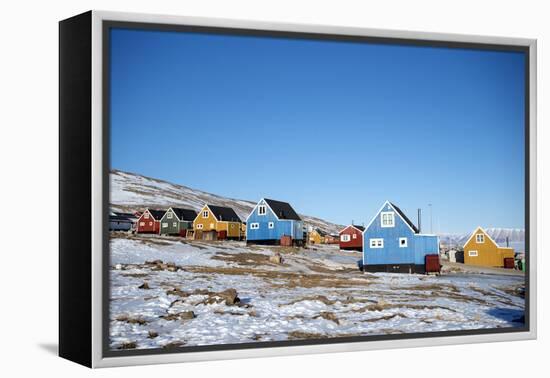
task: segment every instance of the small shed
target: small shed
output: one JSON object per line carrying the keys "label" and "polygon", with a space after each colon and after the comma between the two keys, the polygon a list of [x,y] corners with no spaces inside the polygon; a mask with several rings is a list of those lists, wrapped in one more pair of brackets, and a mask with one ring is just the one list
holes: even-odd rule
{"label": "small shed", "polygon": [[322,230],[317,228],[318,229],[313,229],[308,235],[308,242],[311,244],[321,244],[325,243],[325,236],[328,234]]}
{"label": "small shed", "polygon": [[339,234],[331,233],[329,234],[327,234],[324,238],[324,243],[327,244],[339,244]]}
{"label": "small shed", "polygon": [[348,250],[363,251],[363,233],[365,229],[363,226],[360,226],[351,224],[343,229],[339,233],[339,245],[341,250]]}
{"label": "small shed", "polygon": [[109,230],[114,231],[132,231],[134,224],[134,220],[130,218],[127,214],[124,214],[112,212],[109,216]]}
{"label": "small shed", "polygon": [[457,263],[456,262],[456,253],[457,251],[453,249],[452,249],[447,252],[449,262]]}

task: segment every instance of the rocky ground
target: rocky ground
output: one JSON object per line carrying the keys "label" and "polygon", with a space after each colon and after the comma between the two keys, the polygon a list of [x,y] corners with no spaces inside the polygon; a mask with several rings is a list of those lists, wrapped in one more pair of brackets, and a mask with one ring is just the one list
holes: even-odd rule
{"label": "rocky ground", "polygon": [[124,233],[112,233],[111,238],[111,253],[110,344],[113,349],[169,348],[183,346],[244,343],[268,341],[453,330],[510,327],[523,326],[524,300],[524,279],[522,275],[487,274],[449,269],[441,276],[394,274],[364,274],[356,268],[361,253],[339,251],[337,246],[316,246],[305,249],[261,246],[247,246],[242,242],[216,242],[186,241],[179,238],[129,235]]}

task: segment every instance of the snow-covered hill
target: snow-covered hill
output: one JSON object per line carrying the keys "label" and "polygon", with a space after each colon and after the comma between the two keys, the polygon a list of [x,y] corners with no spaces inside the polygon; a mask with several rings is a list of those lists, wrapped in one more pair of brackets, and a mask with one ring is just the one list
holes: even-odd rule
{"label": "snow-covered hill", "polygon": [[[124,211],[142,210],[147,207],[156,208],[166,208],[171,206],[189,208],[199,211],[205,203],[216,205],[232,207],[244,222],[256,202],[228,198],[164,181],[132,173],[125,172],[118,170],[111,170],[110,175],[111,195],[110,202],[113,209],[119,211]],[[342,226],[315,217],[300,214],[306,225],[321,229],[329,233],[338,233]]]}
{"label": "snow-covered hill", "polygon": [[[525,236],[525,229],[507,228],[485,228],[485,230],[491,237],[494,240],[501,246],[506,246],[507,239],[508,237],[509,246],[514,248],[518,252],[524,252]],[[442,244],[453,246],[463,246],[470,237],[471,233],[465,234],[440,234],[440,240]]]}

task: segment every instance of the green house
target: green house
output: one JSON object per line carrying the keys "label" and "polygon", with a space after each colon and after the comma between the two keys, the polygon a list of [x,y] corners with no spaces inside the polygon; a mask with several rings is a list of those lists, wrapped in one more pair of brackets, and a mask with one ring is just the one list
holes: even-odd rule
{"label": "green house", "polygon": [[161,219],[160,224],[160,233],[166,235],[173,235],[186,236],[187,230],[193,229],[193,222],[197,215],[197,213],[193,210],[180,208],[170,207]]}

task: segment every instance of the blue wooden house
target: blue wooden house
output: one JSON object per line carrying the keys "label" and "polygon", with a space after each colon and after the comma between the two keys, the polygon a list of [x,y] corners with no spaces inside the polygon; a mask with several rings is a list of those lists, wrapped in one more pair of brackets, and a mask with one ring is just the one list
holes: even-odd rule
{"label": "blue wooden house", "polygon": [[363,267],[365,271],[378,272],[425,273],[426,255],[439,255],[439,241],[438,236],[434,235],[423,234],[398,207],[387,200],[363,232]]}
{"label": "blue wooden house", "polygon": [[304,245],[304,237],[303,222],[299,216],[289,203],[264,198],[259,201],[246,220],[246,234],[247,244],[271,244],[276,245],[281,244],[281,237],[290,237],[293,245]]}

